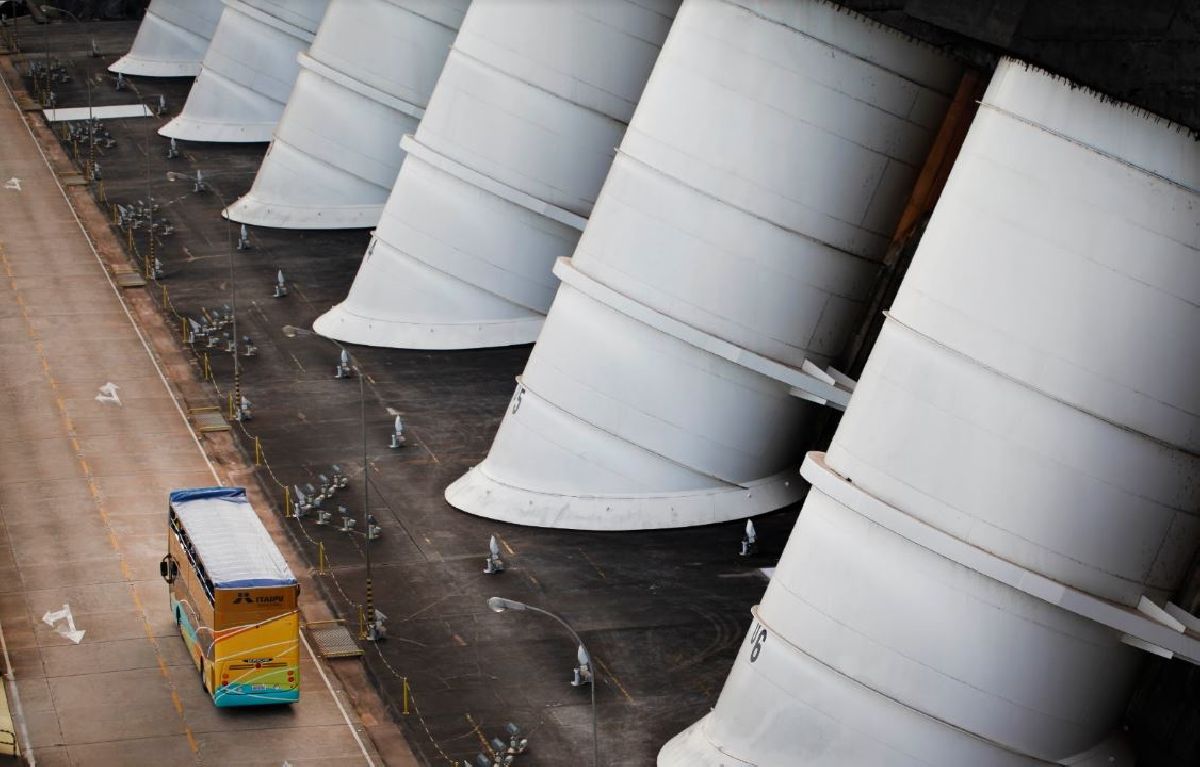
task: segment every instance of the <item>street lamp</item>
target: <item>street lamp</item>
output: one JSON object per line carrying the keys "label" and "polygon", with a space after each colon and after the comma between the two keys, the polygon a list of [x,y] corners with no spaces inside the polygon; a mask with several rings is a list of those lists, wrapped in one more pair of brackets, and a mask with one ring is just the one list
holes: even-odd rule
{"label": "street lamp", "polygon": [[373,583],[370,550],[370,540],[371,518],[369,510],[369,499],[370,491],[366,418],[365,373],[357,359],[336,339],[320,336],[314,331],[288,324],[282,327],[282,331],[286,337],[309,336],[326,338],[339,348],[352,365],[360,384],[360,423],[362,442],[363,492],[363,530],[367,532],[367,540],[364,546],[364,553],[366,572],[366,595],[365,618],[367,630],[365,638],[370,641],[377,641],[383,637],[376,630],[373,596]]}
{"label": "street lamp", "polygon": [[[18,33],[16,10],[12,11],[11,21],[12,31],[9,37],[8,43],[13,53],[16,53],[19,46],[17,35]],[[24,0],[0,0],[0,8],[9,3],[16,5],[20,4]],[[5,26],[6,20],[2,12],[0,12],[0,26]]]}
{"label": "street lamp", "polygon": [[[232,243],[232,223],[226,218],[227,240],[227,249],[231,298],[234,380],[234,412],[237,420],[242,420],[243,409],[240,382],[240,370],[238,348],[239,339],[237,327],[237,285],[234,266],[234,251]],[[225,200],[216,190],[208,186],[204,186],[204,177],[198,173],[194,176],[176,171],[168,171],[166,174],[167,180],[172,182],[179,178],[193,181],[197,188],[212,191],[222,206],[225,207]],[[152,197],[148,200],[150,220],[150,259],[153,255],[154,210]],[[150,147],[147,138],[147,162],[149,165]],[[147,185],[149,190],[149,171],[147,177]]]}
{"label": "street lamp", "polygon": [[49,106],[51,78],[50,80],[50,49],[49,26],[47,22],[44,26],[44,60],[45,62],[43,75],[44,85],[42,96],[43,103],[47,106]]}
{"label": "street lamp", "polygon": [[[85,77],[88,107],[88,125],[89,151],[86,176],[89,181],[94,181],[95,155],[94,126],[92,91],[91,82],[91,73],[87,70]],[[45,13],[52,11],[65,14],[78,23],[82,23],[77,15],[66,9],[48,5],[42,5],[41,10]],[[47,36],[49,25],[47,23]]]}
{"label": "street lamp", "polygon": [[[517,611],[530,611],[545,615],[555,620],[567,630],[578,645],[580,656],[580,660],[586,662],[592,668],[591,658],[581,638],[563,618],[547,610],[529,605],[522,602],[497,596],[492,596],[487,601],[487,605],[493,612],[500,613],[510,610]],[[592,731],[593,749],[593,767],[598,767],[598,748],[594,674],[593,670],[593,681],[591,685]]]}

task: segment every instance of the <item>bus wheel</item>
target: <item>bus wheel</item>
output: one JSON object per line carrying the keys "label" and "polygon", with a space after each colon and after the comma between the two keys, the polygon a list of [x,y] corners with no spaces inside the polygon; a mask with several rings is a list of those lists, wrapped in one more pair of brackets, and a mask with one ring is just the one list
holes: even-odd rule
{"label": "bus wheel", "polygon": [[175,610],[175,620],[178,628],[181,626],[181,612],[179,607],[177,606]]}
{"label": "bus wheel", "polygon": [[205,663],[204,658],[202,655],[200,658],[200,680],[202,688],[207,694],[208,689],[205,683]]}

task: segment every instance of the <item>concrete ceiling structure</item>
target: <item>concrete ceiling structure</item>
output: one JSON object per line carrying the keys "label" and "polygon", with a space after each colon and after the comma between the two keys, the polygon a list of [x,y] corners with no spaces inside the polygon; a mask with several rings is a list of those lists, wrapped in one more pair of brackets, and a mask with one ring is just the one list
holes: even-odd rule
{"label": "concrete ceiling structure", "polygon": [[417,132],[401,143],[407,154],[359,273],[346,299],[316,321],[314,328],[323,335],[353,343],[401,348],[454,349],[525,344],[536,339],[558,283],[551,271],[555,260],[573,251],[676,12],[678,0],[564,0],[560,2],[476,0],[471,5]]}
{"label": "concrete ceiling structure", "polygon": [[268,142],[280,118],[299,71],[298,57],[311,44],[329,0],[225,0],[225,8],[204,58],[203,66],[180,114],[158,131],[160,135],[183,140],[238,143]]}
{"label": "concrete ceiling structure", "polygon": [[469,4],[469,0],[331,0],[310,50],[299,55],[300,73],[251,191],[226,210],[227,217],[242,223],[293,229],[365,228],[376,225],[405,156],[399,145],[402,136],[415,132]]}
{"label": "concrete ceiling structure", "polygon": [[1200,3],[1195,0],[993,0],[836,0],[841,5],[859,11],[880,22],[906,32],[958,56],[982,70],[991,71],[1000,55],[1007,54],[1067,77],[1080,84],[1200,131]]}
{"label": "concrete ceiling structure", "polygon": [[525,525],[616,530],[702,525],[778,509],[800,498],[804,487],[795,476],[808,426],[820,403],[844,404],[850,395],[826,369],[857,327],[898,219],[960,79],[960,67],[937,52],[863,18],[818,1],[687,0],[677,19],[575,255],[554,268],[563,283],[487,459],[447,489],[446,499],[463,511]]}
{"label": "concrete ceiling structure", "polygon": [[995,75],[878,342],[827,454],[811,453],[801,474],[814,485],[714,711],[662,749],[659,767],[770,765],[1016,766],[1133,764],[1123,746],[1108,736],[1120,725],[1139,666],[1138,649],[1200,663],[1200,620],[1166,601],[1179,587],[1200,541],[1200,305],[1200,147],[1184,129],[1008,59]]}
{"label": "concrete ceiling structure", "polygon": [[223,5],[222,0],[153,0],[148,8],[129,52],[111,65],[108,70],[128,75],[156,77],[193,77],[200,73],[202,61],[221,17]]}

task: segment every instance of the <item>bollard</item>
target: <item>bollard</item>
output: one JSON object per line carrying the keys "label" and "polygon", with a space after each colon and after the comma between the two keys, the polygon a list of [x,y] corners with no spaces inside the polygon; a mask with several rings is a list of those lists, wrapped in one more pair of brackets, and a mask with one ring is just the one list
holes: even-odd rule
{"label": "bollard", "polygon": [[403,677],[402,684],[402,714],[407,716],[410,712],[409,707],[410,694],[408,677]]}
{"label": "bollard", "polygon": [[263,462],[262,457],[262,450],[259,436],[255,436],[255,466],[261,466]]}
{"label": "bollard", "polygon": [[211,376],[211,371],[209,357],[208,353],[204,351],[203,356],[203,379],[208,380]]}
{"label": "bollard", "polygon": [[318,575],[329,575],[328,562],[326,555],[324,543],[321,541],[318,545]]}
{"label": "bollard", "polygon": [[362,606],[358,606],[358,612],[359,628],[358,637],[359,641],[365,641],[367,638],[367,634],[365,616],[364,610]]}

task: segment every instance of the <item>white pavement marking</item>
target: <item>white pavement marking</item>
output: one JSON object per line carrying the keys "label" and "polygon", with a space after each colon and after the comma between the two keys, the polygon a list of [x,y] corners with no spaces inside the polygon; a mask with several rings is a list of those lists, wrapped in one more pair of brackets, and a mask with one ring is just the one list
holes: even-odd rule
{"label": "white pavement marking", "polygon": [[[42,618],[43,622],[54,629],[58,634],[77,644],[81,642],[86,632],[76,628],[72,612],[68,603],[64,604],[61,610],[53,611],[47,611]],[[64,621],[64,625],[57,625],[60,621]]]}
{"label": "white pavement marking", "polygon": [[[54,171],[51,163],[28,122],[22,118],[28,133],[37,148],[45,166],[51,174],[78,227],[101,269],[112,291],[150,360],[175,406],[176,410],[192,437],[194,443],[218,484],[224,484],[214,465],[204,450],[199,438],[168,381],[158,361],[108,270],[93,241],[74,208],[69,197]],[[309,656],[312,660],[360,750],[368,767],[376,767],[373,760],[328,677],[322,664],[301,631],[301,639]],[[20,108],[6,78],[0,77],[0,81],[13,107],[20,113]],[[28,750],[27,759],[33,764],[32,750]],[[19,191],[19,179],[14,178],[17,182]]]}
{"label": "white pavement marking", "polygon": [[21,179],[17,177],[13,176],[6,182],[4,188],[8,190],[22,191],[21,186]]}
{"label": "white pavement marking", "polygon": [[119,386],[113,382],[108,382],[99,388],[100,393],[94,398],[98,401],[103,403],[110,402],[120,405],[122,404],[117,393]]}

